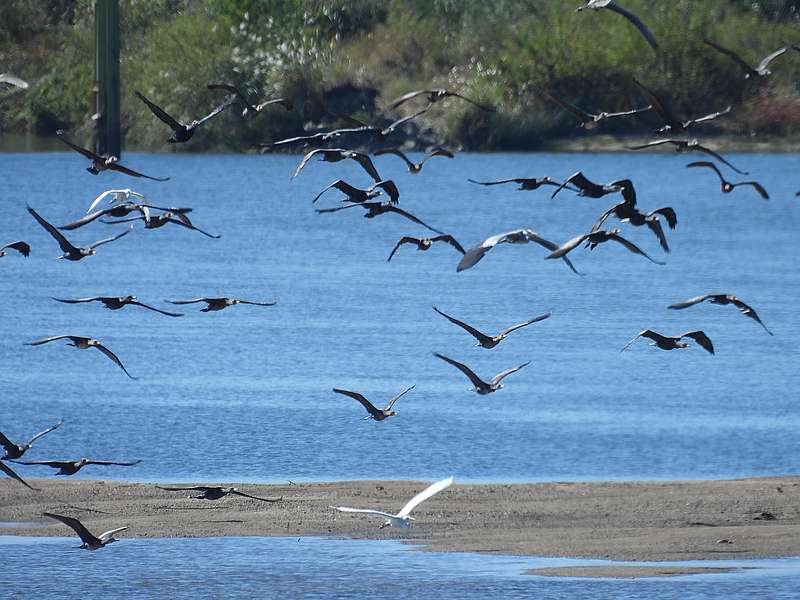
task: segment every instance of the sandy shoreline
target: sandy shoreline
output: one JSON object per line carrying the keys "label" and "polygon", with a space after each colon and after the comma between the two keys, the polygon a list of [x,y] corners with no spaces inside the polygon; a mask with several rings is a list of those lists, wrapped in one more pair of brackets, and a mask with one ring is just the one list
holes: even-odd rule
{"label": "sandy shoreline", "polygon": [[[28,481],[41,490],[37,494],[8,479],[0,479],[0,535],[64,536],[72,532],[40,516],[43,510],[79,517],[94,533],[128,524],[122,537],[289,536],[323,536],[365,539],[401,539],[426,545],[426,549],[537,556],[649,561],[800,556],[800,476],[719,481],[668,481],[508,484],[457,484],[422,504],[414,513],[417,520],[412,530],[378,529],[379,519],[365,516],[333,513],[329,505],[398,510],[411,497],[426,486],[428,482],[366,481],[273,485],[241,484],[238,489],[254,495],[283,499],[274,505],[232,495],[214,502],[187,498],[188,493],[159,490],[155,485],[115,481],[36,479]],[[77,510],[68,505],[106,513]]]}

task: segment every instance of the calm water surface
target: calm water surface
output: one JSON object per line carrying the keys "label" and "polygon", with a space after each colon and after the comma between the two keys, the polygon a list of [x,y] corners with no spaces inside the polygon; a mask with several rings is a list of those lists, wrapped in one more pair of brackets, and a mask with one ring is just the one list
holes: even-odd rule
{"label": "calm water surface", "polygon": [[[800,209],[797,155],[736,154],[730,158],[763,182],[773,197],[767,203],[746,188],[723,196],[712,173],[685,170],[686,158],[672,154],[460,154],[455,160],[435,159],[413,177],[394,156],[377,157],[378,170],[398,183],[404,208],[470,246],[495,233],[526,226],[559,243],[587,230],[613,199],[594,200],[563,193],[551,201],[548,190],[518,192],[511,186],[482,187],[467,183],[467,177],[566,176],[579,169],[596,182],[631,177],[643,211],[667,205],[676,209],[680,225],[668,235],[673,251],[665,256],[649,230],[624,226],[626,236],[669,264],[660,267],[610,244],[571,255],[585,277],[576,276],[538,246],[499,246],[472,270],[456,273],[457,253],[443,245],[422,254],[407,246],[385,261],[400,236],[427,232],[393,214],[366,221],[357,210],[315,215],[310,199],[337,177],[365,187],[369,180],[356,164],[313,163],[291,181],[299,156],[125,155],[127,165],[153,175],[171,175],[169,183],[141,181],[114,174],[88,175],[83,159],[74,153],[0,154],[3,243],[22,238],[34,246],[30,259],[13,255],[0,259],[0,381],[3,393],[2,432],[19,440],[64,417],[65,426],[41,440],[27,456],[31,459],[91,458],[144,461],[132,468],[87,467],[77,477],[165,481],[251,481],[410,478],[505,481],[628,478],[709,478],[796,473],[800,454],[798,389],[800,318],[793,301],[800,293],[797,244]],[[140,229],[80,262],[55,261],[59,248],[24,210],[27,202],[56,225],[80,217],[98,192],[114,187],[133,187],[159,206],[191,206],[197,226],[223,235],[219,241],[182,228]],[[196,304],[175,320],[134,306],[113,312],[94,304],[64,306],[49,298],[129,294],[166,309],[162,300],[221,295],[280,302],[271,308],[239,306],[216,313],[200,313]],[[715,342],[716,357],[696,348],[665,353],[640,341],[621,354],[625,342],[645,327],[672,334],[703,328]],[[434,313],[431,304],[490,333],[552,309],[552,318],[514,333],[493,351],[474,347],[472,338]],[[530,359],[532,365],[506,379],[507,388],[487,397],[477,396],[460,372],[432,356],[434,350],[464,361],[485,378]],[[64,332],[100,337],[140,380],[131,381],[99,352],[75,350],[58,343],[32,348],[24,343]],[[732,292],[754,306],[775,337],[729,306],[700,305],[684,311],[665,310],[668,304],[711,291]],[[358,390],[379,404],[412,383],[417,387],[396,404],[400,416],[381,423],[363,420],[357,402],[330,392],[335,387]],[[123,228],[97,222],[67,235],[78,244],[95,241]],[[19,467],[24,476],[50,475],[45,467]],[[335,206],[339,193],[332,189],[317,206]]]}
{"label": "calm water surface", "polygon": [[507,557],[464,554],[420,552],[396,542],[341,541],[311,538],[223,538],[127,540],[95,553],[74,549],[75,538],[0,538],[4,567],[0,578],[5,598],[82,598],[98,596],[149,598],[219,598],[242,597],[285,598],[427,598],[482,599],[490,597],[560,599],[624,598],[629,599],[699,599],[729,597],[796,598],[800,559],[761,561],[704,561],[701,566],[727,566],[748,569],[731,573],[631,580],[552,578],[524,575],[528,568],[612,563],[596,561]]}

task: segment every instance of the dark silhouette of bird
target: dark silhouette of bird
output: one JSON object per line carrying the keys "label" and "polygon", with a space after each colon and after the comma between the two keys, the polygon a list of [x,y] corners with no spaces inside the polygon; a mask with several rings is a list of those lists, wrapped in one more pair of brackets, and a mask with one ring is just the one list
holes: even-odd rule
{"label": "dark silhouette of bird", "polygon": [[111,221],[105,219],[100,221],[106,224],[118,224],[127,223],[140,220],[144,222],[144,229],[156,229],[169,224],[177,225],[200,233],[208,237],[215,239],[220,239],[221,235],[209,233],[195,226],[185,214],[168,211],[161,214],[149,216],[141,216]]}
{"label": "dark silhouette of bird", "polygon": [[761,60],[759,64],[753,67],[742,59],[737,53],[729,49],[723,47],[708,39],[704,39],[704,43],[732,59],[745,73],[745,79],[752,77],[764,77],[770,75],[771,71],[767,67],[773,60],[787,51],[786,47],[781,48],[773,52]]}
{"label": "dark silhouette of bird", "polygon": [[[600,198],[606,195],[622,191],[622,187],[618,182],[614,182],[607,184],[597,184],[589,180],[579,171],[570,176],[565,182],[561,183],[551,196],[552,199],[563,189],[568,189],[576,192],[578,196],[596,198]],[[576,190],[569,187],[570,183],[578,189]]]}
{"label": "dark silhouette of bird", "polygon": [[129,305],[138,306],[172,317],[180,317],[184,314],[168,312],[139,302],[136,296],[132,295],[114,297],[98,296],[74,299],[62,299],[53,297],[52,299],[59,302],[71,304],[94,302],[101,302],[107,309],[114,310],[118,310]]}
{"label": "dark silhouette of bird", "polygon": [[0,83],[9,85],[23,90],[28,88],[29,84],[25,81],[20,78],[13,75],[9,73],[0,73]]}
{"label": "dark silhouette of bird", "polygon": [[113,537],[113,535],[129,528],[126,526],[113,529],[102,533],[99,537],[95,537],[78,519],[43,511],[42,515],[59,521],[71,528],[80,538],[83,543],[79,548],[93,551],[104,547],[109,544],[120,540]]}
{"label": "dark silhouette of bird", "polygon": [[447,98],[453,97],[461,99],[473,105],[482,110],[489,112],[496,112],[496,109],[479,103],[459,93],[453,92],[446,89],[438,88],[440,89],[433,89],[417,90],[409,92],[391,101],[386,109],[393,109],[414,98],[422,96],[425,97],[429,104],[435,103]]}
{"label": "dark silhouette of bird", "polygon": [[336,393],[341,394],[357,400],[369,413],[364,419],[372,419],[377,421],[381,421],[389,417],[398,415],[392,408],[396,401],[410,391],[416,387],[412,385],[390,399],[386,406],[382,409],[377,408],[365,397],[359,393],[337,388],[332,389]]}
{"label": "dark silhouette of bird", "polygon": [[264,502],[273,503],[281,501],[283,498],[271,499],[254,496],[243,492],[234,487],[208,486],[201,486],[175,487],[169,487],[155,486],[159,489],[169,491],[199,491],[200,495],[190,497],[197,499],[211,500],[211,501],[220,499],[228,495],[236,495]]}
{"label": "dark silhouette of bird", "polygon": [[[486,186],[491,186],[512,183],[520,184],[516,191],[530,191],[535,190],[545,185],[561,188],[565,184],[552,180],[549,176],[534,178],[513,178],[490,181],[479,181],[468,178],[468,181],[475,184]],[[567,186],[565,186],[572,191],[580,191]]]}
{"label": "dark silhouette of bird", "polygon": [[97,154],[87,149],[81,147],[67,140],[63,135],[63,130],[58,130],[56,133],[59,139],[66,145],[87,158],[92,161],[91,166],[85,169],[94,175],[97,175],[106,170],[113,170],[133,177],[144,178],[156,181],[166,181],[170,179],[169,177],[162,178],[149,176],[133,170],[118,163],[118,158],[114,156],[109,156],[105,157]]}
{"label": "dark silhouette of bird", "polygon": [[125,217],[133,212],[139,212],[144,218],[146,222],[150,219],[150,210],[153,209],[172,213],[173,214],[184,214],[192,211],[192,208],[174,208],[160,207],[147,204],[141,204],[130,202],[123,202],[114,204],[106,208],[94,212],[90,212],[80,219],[59,227],[60,230],[73,230],[79,228],[105,216],[109,216],[118,218]]}
{"label": "dark silhouette of bird", "polygon": [[633,253],[642,255],[650,261],[656,264],[663,265],[666,263],[654,259],[647,254],[631,242],[619,235],[620,231],[618,228],[613,230],[599,230],[580,235],[568,241],[545,257],[547,259],[564,258],[571,251],[586,241],[586,246],[592,251],[597,245],[611,240],[617,242]]}
{"label": "dark silhouette of bird", "polygon": [[[461,260],[457,266],[457,272],[463,271],[472,267],[483,258],[486,253],[499,244],[507,243],[512,244],[525,244],[531,242],[538,244],[549,250],[553,251],[558,249],[558,245],[553,242],[540,237],[537,232],[530,229],[519,229],[489,237],[479,244],[469,249]],[[575,274],[580,275],[570,260],[564,255],[563,260]]]}
{"label": "dark silhouette of bird", "polygon": [[32,208],[28,205],[27,210],[36,220],[58,243],[63,253],[58,259],[65,259],[73,261],[77,261],[95,254],[95,249],[104,244],[117,240],[130,233],[130,228],[117,235],[112,237],[97,241],[85,247],[77,247],[72,244],[51,224],[44,219]]}
{"label": "dark silhouette of bird", "polygon": [[666,106],[664,102],[650,90],[634,78],[634,82],[648,99],[654,109],[665,123],[664,126],[657,130],[657,133],[684,132],[695,125],[707,122],[728,114],[732,111],[732,106],[728,106],[725,110],[711,113],[701,117],[684,121],[680,119],[671,111]]}
{"label": "dark silhouette of bird", "polygon": [[367,123],[349,115],[343,115],[335,113],[331,113],[332,115],[346,120],[354,124],[356,127],[338,129],[331,132],[338,135],[366,133],[379,140],[385,139],[389,136],[400,126],[415,119],[419,116],[427,112],[431,107],[433,103],[429,103],[427,106],[413,113],[396,120],[384,127]]}
{"label": "dark silhouette of bird", "polygon": [[620,180],[613,183],[621,186],[623,201],[613,206],[600,215],[593,226],[591,231],[598,231],[608,217],[612,215],[624,222],[628,222],[632,225],[637,227],[645,225],[655,234],[665,252],[670,252],[669,246],[658,216],[659,215],[664,217],[670,229],[675,229],[677,222],[677,217],[673,207],[662,207],[646,213],[640,212],[636,205],[636,192],[631,180]]}
{"label": "dark silhouette of bird", "polygon": [[429,230],[442,235],[447,234],[428,225],[413,215],[397,207],[390,203],[370,202],[364,202],[362,203],[355,203],[343,206],[325,209],[316,209],[316,213],[331,213],[350,208],[357,207],[363,208],[367,211],[363,216],[366,218],[373,218],[380,215],[388,213],[393,213],[398,214],[409,220],[422,226]]}
{"label": "dark silhouette of bird", "polygon": [[393,180],[386,180],[380,181],[365,189],[357,188],[351,185],[343,180],[339,179],[329,185],[324,189],[313,199],[312,204],[316,202],[325,192],[332,188],[335,188],[347,195],[347,201],[354,203],[362,203],[377,197],[383,193],[388,195],[392,204],[397,204],[399,201],[399,191]]}
{"label": "dark silhouette of bird", "polygon": [[418,238],[407,236],[402,237],[393,248],[387,260],[388,263],[400,247],[405,244],[415,244],[418,251],[427,251],[436,242],[446,242],[463,255],[466,252],[456,239],[450,235],[442,235],[431,238]]}
{"label": "dark silhouette of bird", "polygon": [[740,300],[737,296],[730,294],[706,294],[691,298],[682,302],[673,304],[668,306],[669,309],[683,309],[705,301],[707,301],[712,304],[723,305],[733,304],[743,315],[752,319],[758,323],[770,335],[774,335],[764,324],[754,309]]}
{"label": "dark silhouette of bird", "polygon": [[202,297],[189,300],[177,300],[179,301],[165,300],[165,301],[173,304],[180,305],[196,303],[205,303],[207,306],[200,311],[205,312],[219,311],[231,306],[239,304],[262,306],[273,306],[277,304],[277,300],[266,302],[256,302],[226,297]]}
{"label": "dark silhouette of bird", "polygon": [[668,139],[663,139],[650,142],[646,144],[630,147],[627,149],[634,150],[648,149],[665,144],[671,144],[677,153],[682,153],[692,151],[702,152],[715,158],[729,167],[733,170],[740,174],[747,175],[748,173],[738,169],[720,155],[712,150],[700,144],[697,139],[686,140]]}
{"label": "dark silhouette of bird", "polygon": [[476,346],[478,346],[489,349],[493,348],[506,338],[508,334],[516,330],[551,317],[550,312],[538,316],[524,322],[519,323],[507,328],[496,335],[490,336],[483,333],[468,324],[453,317],[441,311],[434,305],[433,310],[454,324],[464,329],[477,340]]}
{"label": "dark silhouette of bird", "polygon": [[320,146],[332,139],[340,137],[341,133],[338,131],[331,131],[329,132],[319,132],[312,134],[308,134],[296,136],[279,140],[273,142],[256,144],[256,147],[260,148],[262,152],[267,152],[274,149],[295,144],[302,144],[305,146]]}
{"label": "dark silhouette of bird", "polygon": [[6,249],[11,249],[15,250],[20,253],[24,257],[28,257],[30,254],[30,245],[25,242],[20,240],[7,244],[0,248],[0,257],[3,257],[7,255]]}
{"label": "dark silhouette of bird", "polygon": [[54,469],[59,469],[55,475],[59,475],[70,476],[75,474],[85,466],[90,465],[103,465],[126,466],[132,466],[141,462],[141,460],[126,462],[102,461],[85,458],[72,461],[11,461],[18,464],[29,465],[40,465],[47,466]]}
{"label": "dark silhouette of bird", "polygon": [[305,155],[294,172],[292,178],[296,177],[314,156],[319,156],[322,161],[329,162],[338,162],[347,159],[352,159],[359,163],[366,172],[372,177],[375,182],[379,182],[383,181],[369,156],[363,153],[345,149],[340,148],[336,149],[315,149]]}
{"label": "dark silhouette of bird", "polygon": [[241,115],[243,119],[251,119],[255,117],[268,106],[278,104],[288,111],[293,110],[293,103],[287,99],[281,98],[270,99],[256,105],[251,104],[246,95],[236,86],[229,84],[208,84],[206,89],[215,90],[224,90],[236,96],[241,101],[243,108]]}
{"label": "dark silhouette of bird", "polygon": [[465,365],[459,362],[438,353],[434,353],[435,356],[459,369],[463,373],[467,376],[475,387],[474,391],[481,395],[487,395],[505,387],[500,382],[509,375],[518,371],[528,365],[530,361],[509,369],[503,371],[494,376],[489,382],[485,382],[478,377],[474,372]]}
{"label": "dark silhouette of bird", "polygon": [[1,471],[11,478],[17,481],[26,487],[34,491],[38,491],[38,489],[31,486],[21,477],[1,460],[0,461],[0,471]]}
{"label": "dark silhouette of bird", "polygon": [[80,349],[95,348],[104,354],[122,369],[127,376],[132,379],[137,379],[130,375],[118,357],[98,340],[89,337],[69,335],[59,335],[33,341],[25,344],[35,346],[42,345],[54,341],[68,338],[71,342],[67,345]]}
{"label": "dark silhouette of bird", "polygon": [[717,175],[720,181],[720,188],[723,193],[731,193],[736,187],[743,186],[752,186],[764,200],[768,200],[769,196],[765,188],[757,181],[753,180],[734,183],[725,180],[722,174],[718,168],[714,163],[707,161],[698,161],[687,164],[687,168],[707,168],[713,170]]}
{"label": "dark silhouette of bird", "polygon": [[621,351],[625,350],[639,338],[644,337],[652,340],[651,344],[663,350],[668,350],[688,348],[689,344],[681,340],[684,338],[690,338],[712,355],[714,354],[714,350],[712,342],[703,331],[693,331],[684,333],[678,336],[666,336],[648,329],[639,333],[624,346]]}
{"label": "dark silhouette of bird", "polygon": [[198,120],[194,120],[186,124],[179,122],[160,107],[152,102],[139,92],[135,91],[135,95],[146,105],[155,116],[170,127],[174,131],[167,141],[170,143],[182,143],[186,142],[192,138],[198,126],[221,113],[224,110],[234,102],[235,97],[230,97],[221,104],[213,109],[209,114]]}
{"label": "dark silhouette of bird", "polygon": [[63,419],[54,425],[36,434],[25,442],[19,443],[12,442],[0,431],[0,445],[2,445],[5,451],[5,455],[0,458],[0,460],[11,459],[17,459],[23,456],[26,451],[31,448],[34,442],[48,433],[56,429],[63,423]]}
{"label": "dark silhouette of bird", "polygon": [[588,0],[586,4],[577,8],[575,12],[579,12],[585,9],[593,9],[597,10],[606,8],[621,15],[633,24],[639,31],[648,43],[654,50],[658,50],[658,45],[654,36],[647,26],[636,15],[620,6],[615,0]]}
{"label": "dark silhouette of bird", "polygon": [[595,114],[589,113],[570,103],[550,93],[545,93],[544,96],[561,107],[565,111],[577,119],[581,128],[588,130],[596,129],[602,121],[608,119],[634,115],[649,111],[654,107],[650,106],[621,112],[602,112]]}
{"label": "dark silhouette of bird", "polygon": [[426,162],[436,156],[440,156],[453,159],[455,155],[450,151],[441,147],[436,147],[427,152],[422,160],[417,163],[412,162],[400,149],[395,147],[376,150],[373,154],[377,156],[387,154],[392,154],[398,156],[406,163],[408,171],[413,174],[419,173]]}

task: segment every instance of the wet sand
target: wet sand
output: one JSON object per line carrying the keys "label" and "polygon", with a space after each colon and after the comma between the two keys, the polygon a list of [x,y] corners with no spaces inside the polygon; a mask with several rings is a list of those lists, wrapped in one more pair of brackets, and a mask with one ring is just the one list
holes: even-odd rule
{"label": "wet sand", "polygon": [[[387,481],[352,481],[271,485],[238,484],[241,491],[268,498],[283,498],[279,503],[266,503],[234,495],[215,501],[187,498],[192,493],[164,491],[152,484],[51,478],[28,480],[42,491],[35,493],[8,479],[0,479],[0,535],[64,536],[73,534],[65,526],[40,517],[43,510],[78,517],[95,533],[125,525],[129,527],[120,537],[289,536],[322,536],[365,539],[400,539],[425,545],[425,549],[539,556],[644,561],[669,561],[800,556],[800,476],[722,481],[616,482],[455,485],[420,505],[414,513],[416,520],[412,529],[379,528],[380,518],[361,515],[334,513],[329,504],[397,511],[429,482]],[[674,568],[586,567],[536,571],[540,575],[647,576],[693,572]]]}

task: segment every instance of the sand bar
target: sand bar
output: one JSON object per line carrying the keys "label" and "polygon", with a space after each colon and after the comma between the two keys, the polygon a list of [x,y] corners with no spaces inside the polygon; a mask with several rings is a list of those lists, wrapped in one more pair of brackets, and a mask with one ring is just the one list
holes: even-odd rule
{"label": "sand bar", "polygon": [[0,479],[0,535],[64,536],[72,533],[65,527],[41,517],[43,510],[79,517],[95,533],[127,524],[123,537],[279,536],[322,536],[365,539],[401,539],[426,545],[427,549],[520,555],[643,561],[667,561],[800,556],[800,476],[717,481],[672,481],[505,484],[457,484],[419,506],[415,513],[417,521],[412,529],[378,528],[381,520],[360,515],[333,513],[329,504],[396,511],[430,482],[390,481],[351,481],[273,485],[240,484],[236,487],[253,495],[283,499],[274,505],[232,495],[216,501],[190,499],[189,492],[166,492],[152,484],[51,478],[28,480],[42,491],[35,493],[8,479]]}

